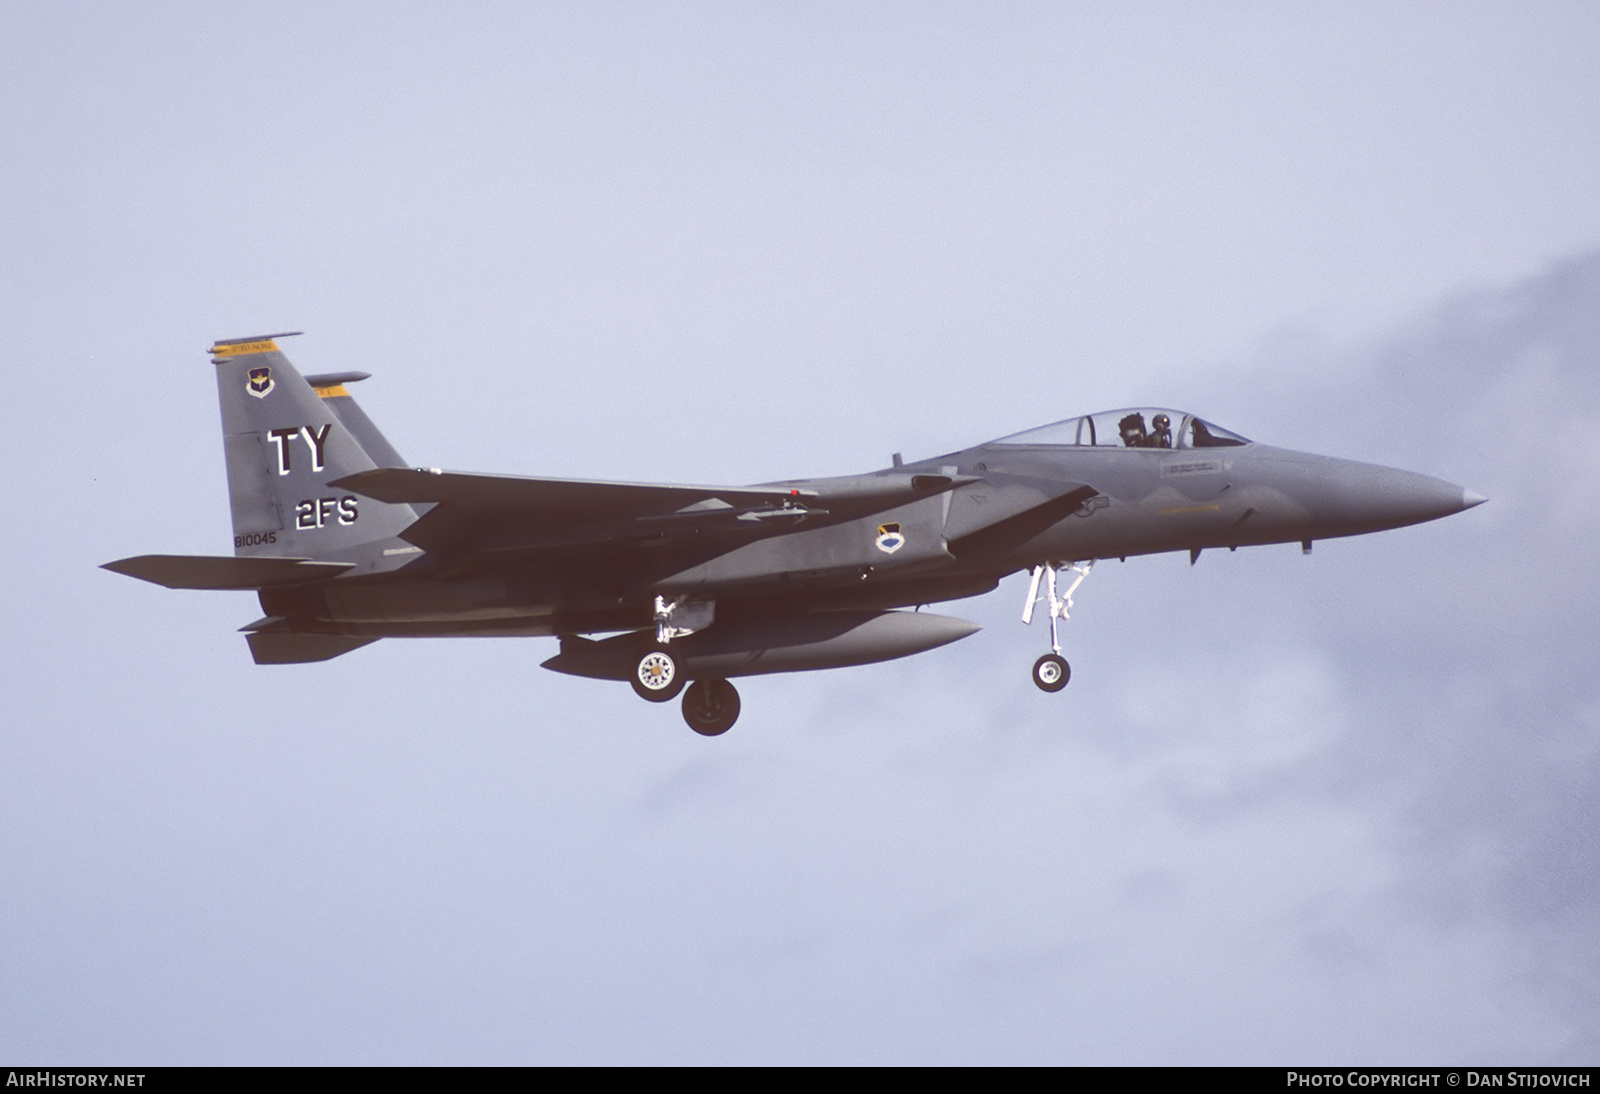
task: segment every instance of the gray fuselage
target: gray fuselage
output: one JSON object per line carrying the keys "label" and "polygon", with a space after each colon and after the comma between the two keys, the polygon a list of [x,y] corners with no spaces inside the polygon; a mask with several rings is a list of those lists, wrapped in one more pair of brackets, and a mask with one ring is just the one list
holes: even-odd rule
{"label": "gray fuselage", "polygon": [[[1334,538],[1404,526],[1456,513],[1482,500],[1458,486],[1420,474],[1236,440],[1206,448],[1040,443],[1024,435],[861,476],[772,483],[822,498],[822,504],[715,531],[633,533],[606,544],[484,543],[443,563],[424,556],[397,570],[304,586],[261,590],[263,609],[334,633],[374,635],[579,634],[648,627],[651,601],[656,594],[714,603],[717,620],[821,610],[882,609],[965,598],[991,589],[1007,574],[1045,563]],[[889,508],[860,500],[897,488],[910,499]]]}

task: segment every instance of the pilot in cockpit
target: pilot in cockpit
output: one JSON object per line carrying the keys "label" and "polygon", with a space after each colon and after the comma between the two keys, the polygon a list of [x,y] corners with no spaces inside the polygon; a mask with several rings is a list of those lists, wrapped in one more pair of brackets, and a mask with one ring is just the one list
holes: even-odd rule
{"label": "pilot in cockpit", "polygon": [[1127,415],[1118,421],[1120,437],[1125,447],[1133,448],[1140,447],[1169,449],[1173,447],[1172,429],[1169,416],[1164,413],[1158,413],[1153,416],[1151,429],[1147,430],[1142,413],[1136,412]]}
{"label": "pilot in cockpit", "polygon": [[1120,435],[1126,448],[1143,447],[1147,444],[1146,428],[1142,414],[1136,412],[1129,414],[1120,420],[1118,424]]}

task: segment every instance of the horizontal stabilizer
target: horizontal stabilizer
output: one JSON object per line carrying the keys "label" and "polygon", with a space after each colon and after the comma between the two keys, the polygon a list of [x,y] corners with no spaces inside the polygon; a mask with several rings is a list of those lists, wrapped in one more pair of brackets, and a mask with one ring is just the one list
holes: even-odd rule
{"label": "horizontal stabilizer", "polygon": [[254,661],[258,664],[281,664],[317,662],[329,660],[379,640],[373,637],[284,632],[254,632],[246,635]]}
{"label": "horizontal stabilizer", "polygon": [[354,564],[342,562],[324,562],[298,558],[211,556],[145,555],[103,564],[104,569],[175,589],[220,590],[243,590],[320,580],[332,577],[352,568]]}

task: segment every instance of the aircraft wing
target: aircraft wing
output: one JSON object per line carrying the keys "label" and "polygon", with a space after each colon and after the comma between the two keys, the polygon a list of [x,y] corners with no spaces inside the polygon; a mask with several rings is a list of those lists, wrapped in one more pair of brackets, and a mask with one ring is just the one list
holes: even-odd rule
{"label": "aircraft wing", "polygon": [[517,511],[577,517],[597,514],[611,517],[636,518],[673,512],[714,499],[731,506],[800,504],[817,498],[816,492],[784,487],[719,487],[536,478],[480,474],[445,473],[419,469],[378,468],[345,477],[330,484],[385,502],[438,503],[474,511]]}
{"label": "aircraft wing", "polygon": [[574,546],[675,533],[743,527],[757,536],[772,517],[782,524],[820,512],[815,492],[788,487],[719,487],[554,479],[440,472],[416,469],[379,468],[347,476],[330,484],[380,501],[430,504],[434,507],[400,536],[432,553],[449,554],[470,544],[480,550],[519,550]]}
{"label": "aircraft wing", "polygon": [[692,486],[451,473],[417,469],[379,468],[344,477],[330,484],[383,502],[434,505],[430,511],[400,535],[427,550],[446,554],[471,542],[479,550],[518,550],[575,546],[662,535],[738,531],[754,539],[783,530],[804,519],[844,519],[952,488],[964,480],[932,475],[902,475],[789,485],[741,486]]}

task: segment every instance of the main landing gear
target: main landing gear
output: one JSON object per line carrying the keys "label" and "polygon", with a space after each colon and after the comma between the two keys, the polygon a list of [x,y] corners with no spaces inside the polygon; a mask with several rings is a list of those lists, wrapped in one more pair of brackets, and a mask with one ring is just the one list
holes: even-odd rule
{"label": "main landing gear", "polygon": [[666,703],[683,693],[682,711],[686,723],[696,732],[706,736],[718,736],[731,728],[739,716],[741,705],[737,689],[725,679],[715,678],[687,682],[674,655],[660,646],[643,653],[629,682],[636,694],[651,702]]}
{"label": "main landing gear", "polygon": [[676,659],[666,649],[657,647],[647,651],[638,662],[630,682],[636,694],[648,701],[662,703],[672,701],[683,689],[686,682],[680,673]]}
{"label": "main landing gear", "polygon": [[[1039,600],[1039,588],[1042,578],[1046,579],[1046,597],[1049,607],[1052,652],[1040,657],[1033,666],[1032,677],[1036,686],[1046,692],[1053,693],[1062,690],[1070,680],[1070,666],[1062,656],[1058,630],[1058,620],[1068,620],[1072,601],[1072,594],[1089,574],[1094,560],[1066,564],[1051,562],[1033,568],[1029,589],[1021,617],[1023,624],[1031,624],[1035,605]],[[1057,573],[1069,570],[1077,575],[1064,592],[1058,596],[1057,587]]]}
{"label": "main landing gear", "polygon": [[737,689],[725,679],[696,680],[689,686],[683,697],[682,710],[686,723],[696,732],[705,736],[716,736],[724,733],[733,726],[739,716],[741,705]]}
{"label": "main landing gear", "polygon": [[690,629],[675,626],[674,609],[680,605],[658,596],[655,605],[656,643],[639,658],[630,680],[633,691],[650,702],[665,703],[683,693],[682,714],[689,727],[703,736],[718,736],[734,726],[742,705],[736,688],[725,679],[715,678],[687,682],[676,657],[667,647],[673,637],[690,633]]}

